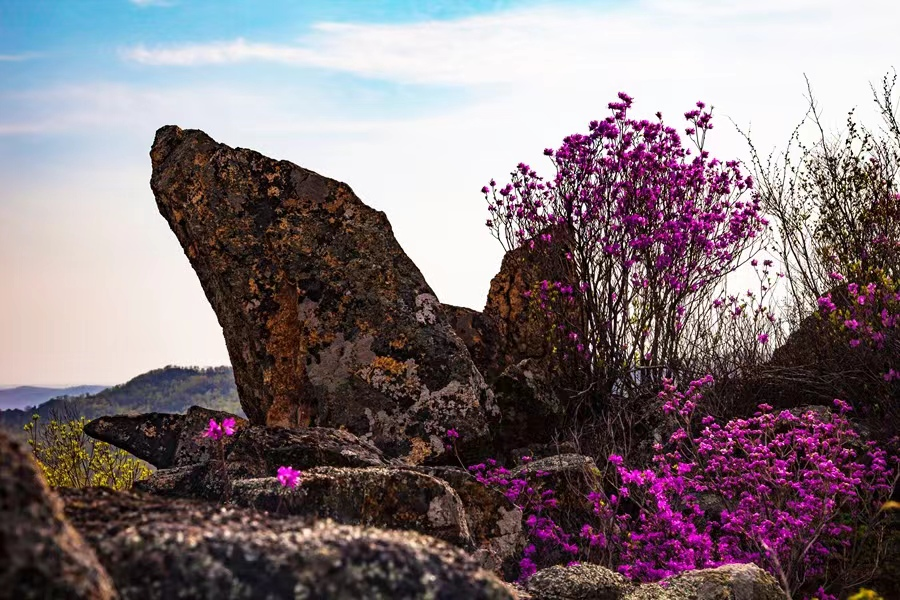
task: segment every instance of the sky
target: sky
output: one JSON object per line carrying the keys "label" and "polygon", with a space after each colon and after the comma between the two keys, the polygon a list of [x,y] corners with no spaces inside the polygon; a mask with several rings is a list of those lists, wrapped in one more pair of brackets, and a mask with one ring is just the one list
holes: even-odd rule
{"label": "sky", "polygon": [[622,90],[635,97],[633,116],[650,118],[660,110],[668,123],[683,127],[683,114],[700,99],[716,108],[707,147],[717,157],[747,159],[747,145],[735,127],[745,129],[763,152],[782,148],[807,109],[807,76],[829,128],[839,135],[847,112],[855,107],[863,122],[876,123],[871,90],[900,60],[896,33],[900,4],[892,0],[555,0],[358,0],[0,0],[0,385],[115,384],[168,364],[209,366],[229,363],[221,330],[182,249],[157,210],[151,190],[149,149],[157,128],[169,124],[202,129],[219,142],[254,149],[348,183],[364,202],[387,213],[397,239],[443,302],[480,309],[504,251],[483,224],[488,213],[480,188],[493,177],[502,183],[521,160],[549,178],[553,167],[541,152],[608,114],[606,106]]}

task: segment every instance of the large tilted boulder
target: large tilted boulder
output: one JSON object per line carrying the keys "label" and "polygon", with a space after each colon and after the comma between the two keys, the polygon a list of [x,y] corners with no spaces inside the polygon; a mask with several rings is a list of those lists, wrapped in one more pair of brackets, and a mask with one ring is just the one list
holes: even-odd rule
{"label": "large tilted boulder", "polygon": [[29,451],[0,430],[0,597],[21,600],[106,600],[118,597],[111,581],[92,550],[64,517],[62,502],[48,487]]}
{"label": "large tilted boulder", "polygon": [[153,169],[151,184],[159,209],[183,247],[222,326],[242,405],[251,423],[261,425],[342,427],[376,444],[390,456],[414,455],[436,461],[444,451],[443,434],[452,427],[460,433],[462,444],[473,451],[489,441],[488,419],[498,410],[466,348],[447,323],[440,304],[417,268],[397,243],[386,216],[362,203],[347,185],[287,162],[273,160],[250,150],[229,148],[199,131],[167,126],[158,130],[151,154]]}
{"label": "large tilted boulder", "polygon": [[388,531],[335,524],[327,520],[313,523],[298,517],[274,516],[248,509],[224,509],[208,503],[163,499],[148,495],[97,489],[63,490],[67,515],[94,549],[125,600],[286,599],[304,598],[338,600],[377,599],[392,600],[434,599],[512,600],[513,596],[493,575],[483,570],[465,553],[438,540],[410,532]]}

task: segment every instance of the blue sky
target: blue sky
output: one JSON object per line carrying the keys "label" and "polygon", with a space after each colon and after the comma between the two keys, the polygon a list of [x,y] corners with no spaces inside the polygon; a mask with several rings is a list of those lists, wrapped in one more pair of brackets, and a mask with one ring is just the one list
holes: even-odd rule
{"label": "blue sky", "polygon": [[205,130],[217,140],[289,160],[350,184],[365,202],[387,213],[397,238],[444,302],[480,308],[503,251],[483,226],[486,209],[478,190],[491,176],[500,180],[521,160],[550,175],[540,151],[606,114],[605,105],[622,89],[636,98],[636,114],[649,116],[659,110],[673,123],[700,98],[715,106],[718,124],[709,146],[721,158],[745,158],[747,148],[729,120],[749,129],[762,150],[781,147],[805,111],[805,74],[809,76],[827,122],[839,133],[846,111],[856,106],[863,118],[874,124],[869,85],[898,63],[895,26],[900,10],[893,1],[773,0],[433,1],[380,1],[0,0],[0,282],[0,384],[115,383],[164,364],[226,364],[228,359],[218,324],[177,242],[158,213],[149,186],[149,149],[155,130],[166,123]]}

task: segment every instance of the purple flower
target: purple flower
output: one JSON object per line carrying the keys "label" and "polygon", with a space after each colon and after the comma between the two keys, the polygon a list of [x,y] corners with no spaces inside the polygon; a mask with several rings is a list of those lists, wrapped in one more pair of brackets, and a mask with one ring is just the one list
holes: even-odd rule
{"label": "purple flower", "polygon": [[281,483],[282,487],[289,488],[294,488],[297,486],[298,482],[302,475],[302,471],[296,470],[289,466],[282,466],[278,468],[277,479]]}
{"label": "purple flower", "polygon": [[224,435],[228,436],[232,436],[235,432],[236,422],[234,418],[229,417],[223,420],[221,425]]}
{"label": "purple flower", "polygon": [[766,333],[762,333],[757,336],[759,343],[764,345],[768,343],[769,337]]}
{"label": "purple flower", "polygon": [[207,437],[215,441],[219,440],[223,437],[224,433],[222,428],[219,424],[215,419],[210,419],[207,430],[203,434],[204,437]]}
{"label": "purple flower", "polygon": [[453,440],[458,439],[460,436],[456,429],[448,429],[446,433],[446,437]]}

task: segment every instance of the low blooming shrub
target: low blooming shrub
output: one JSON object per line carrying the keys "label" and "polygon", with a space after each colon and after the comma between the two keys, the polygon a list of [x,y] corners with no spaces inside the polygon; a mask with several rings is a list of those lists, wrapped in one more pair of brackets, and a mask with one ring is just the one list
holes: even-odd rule
{"label": "low blooming shrub", "polygon": [[611,493],[599,489],[590,494],[597,520],[585,524],[577,535],[564,531],[544,514],[554,505],[554,492],[509,476],[509,471],[491,462],[469,468],[483,484],[500,487],[525,512],[530,542],[522,561],[522,577],[532,574],[537,566],[578,560],[603,564],[639,581],[653,581],[687,570],[738,562],[754,562],[777,576],[789,596],[803,595],[824,600],[858,580],[862,548],[885,527],[882,508],[897,481],[897,459],[871,442],[862,442],[848,420],[849,404],[837,399],[827,416],[811,411],[798,415],[786,410],[776,414],[764,403],[753,416],[719,425],[712,417],[694,418],[703,387],[713,383],[709,376],[692,382],[683,393],[668,379],[659,395],[665,413],[679,425],[666,446],[658,444],[651,469],[629,469],[620,456],[609,456],[615,475]]}
{"label": "low blooming shrub", "polygon": [[[579,551],[576,537],[564,531],[548,513],[557,507],[554,489],[544,489],[539,483],[531,482],[524,476],[513,477],[510,470],[498,464],[496,460],[490,459],[486,462],[468,467],[470,471],[481,484],[502,490],[505,496],[514,504],[522,509],[529,543],[525,547],[520,564],[520,578],[526,579],[536,572],[538,568],[555,564],[573,562]],[[538,470],[534,475],[539,480],[548,474]],[[529,462],[529,457],[522,457],[523,462]]]}

